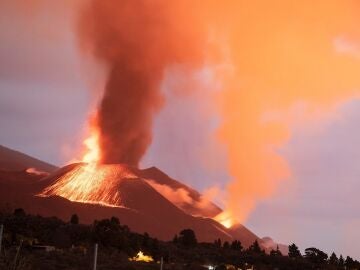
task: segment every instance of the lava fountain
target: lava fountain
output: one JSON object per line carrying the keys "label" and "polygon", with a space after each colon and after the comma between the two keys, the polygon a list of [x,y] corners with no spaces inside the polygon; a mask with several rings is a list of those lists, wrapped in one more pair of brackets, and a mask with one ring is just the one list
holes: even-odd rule
{"label": "lava fountain", "polygon": [[103,205],[113,207],[121,207],[121,197],[118,189],[115,188],[121,179],[126,179],[137,178],[129,166],[118,164],[100,164],[101,156],[101,151],[99,145],[99,131],[96,124],[92,124],[90,130],[90,136],[82,142],[86,148],[86,152],[83,156],[82,161],[67,172],[59,177],[53,184],[45,188],[39,196],[45,197],[52,196],[59,196],[67,199],[71,201],[78,202]]}
{"label": "lava fountain", "polygon": [[82,159],[82,161],[90,164],[95,165],[99,163],[101,157],[101,153],[99,145],[99,135],[100,137],[99,131],[97,127],[97,121],[94,120],[93,123],[90,128],[90,136],[86,139],[85,139],[83,143],[86,148],[86,151]]}

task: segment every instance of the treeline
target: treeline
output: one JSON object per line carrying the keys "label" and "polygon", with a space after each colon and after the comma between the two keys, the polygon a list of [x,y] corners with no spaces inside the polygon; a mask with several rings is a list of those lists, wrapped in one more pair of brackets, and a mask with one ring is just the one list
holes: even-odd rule
{"label": "treeline", "polygon": [[[61,269],[91,269],[93,260],[93,248],[95,243],[99,243],[98,264],[98,270],[123,269],[159,269],[158,261],[163,257],[164,269],[207,269],[211,266],[218,270],[223,269],[291,269],[360,269],[360,263],[350,257],[337,256],[333,252],[329,257],[325,252],[313,247],[307,248],[303,255],[295,244],[289,245],[289,256],[283,256],[278,248],[267,254],[256,240],[249,248],[244,248],[240,241],[224,242],[217,240],[212,243],[199,243],[194,232],[190,229],[184,229],[176,235],[172,241],[166,242],[150,237],[147,233],[141,234],[132,232],[115,217],[96,221],[90,225],[80,224],[79,218],[75,213],[67,223],[55,217],[45,217],[29,215],[22,209],[17,209],[11,213],[4,211],[0,213],[0,224],[4,224],[4,229],[0,259],[0,269],[15,269],[19,270],[32,269],[42,270]],[[153,263],[128,261],[140,251],[154,259]],[[37,249],[44,246],[49,246],[57,248],[48,252]]]}

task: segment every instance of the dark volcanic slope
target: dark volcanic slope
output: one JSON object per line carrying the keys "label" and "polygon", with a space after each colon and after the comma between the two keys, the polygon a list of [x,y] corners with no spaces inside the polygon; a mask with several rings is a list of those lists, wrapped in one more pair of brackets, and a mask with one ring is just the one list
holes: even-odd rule
{"label": "dark volcanic slope", "polygon": [[232,241],[232,236],[226,232],[224,227],[210,219],[200,218],[189,215],[171,203],[154,189],[142,178],[120,180],[115,188],[120,191],[124,207],[105,207],[100,205],[88,204],[73,202],[57,196],[47,197],[34,196],[39,193],[43,187],[45,181],[39,179],[39,177],[25,172],[10,172],[0,171],[0,206],[8,205],[8,207],[15,208],[22,207],[28,212],[45,216],[57,216],[67,221],[73,213],[77,213],[82,223],[92,223],[95,219],[108,218],[112,216],[117,216],[122,224],[128,225],[131,229],[140,233],[146,232],[160,239],[167,240],[172,239],[174,235],[184,228],[192,228],[196,233],[199,240],[204,241],[212,241],[218,238],[229,241]]}
{"label": "dark volcanic slope", "polygon": [[[98,205],[73,202],[58,196],[44,197],[36,196],[46,187],[56,182],[59,177],[81,165],[85,165],[81,163],[74,164],[58,169],[54,166],[13,150],[0,146],[0,209],[4,207],[11,208],[22,208],[31,213],[46,216],[56,216],[67,221],[73,213],[78,214],[82,223],[91,223],[96,219],[108,218],[112,216],[117,216],[122,224],[126,224],[134,231],[141,233],[147,232],[153,236],[163,240],[169,240],[182,229],[189,228],[194,230],[199,240],[211,242],[219,238],[225,241],[240,240],[245,248],[257,240],[267,248],[267,241],[260,239],[243,225],[238,225],[228,229],[212,219],[200,217],[205,216],[213,217],[221,212],[221,208],[210,202],[206,208],[199,206],[203,196],[197,191],[170,177],[160,170],[154,167],[142,170],[123,165],[109,165],[113,166],[124,166],[132,171],[135,177],[131,179],[125,178],[112,181],[113,189],[121,194],[121,202],[124,207],[109,207]],[[175,193],[180,191],[185,192],[191,199],[181,203],[172,201],[167,194],[168,190]],[[28,167],[51,173],[49,176],[39,175],[25,172]],[[164,187],[166,192],[162,192]]]}
{"label": "dark volcanic slope", "polygon": [[0,169],[13,171],[17,171],[24,170],[30,168],[35,168],[40,171],[51,172],[56,171],[57,167],[37,159],[14,150],[5,147],[0,145]]}
{"label": "dark volcanic slope", "polygon": [[[190,188],[168,177],[158,169],[155,170],[156,174],[147,172],[145,177],[144,171],[133,169],[134,174],[138,176],[137,178],[109,179],[109,183],[112,183],[112,191],[121,193],[121,202],[123,207],[109,207],[98,205],[73,202],[58,196],[44,197],[35,196],[47,186],[57,181],[60,176],[84,164],[72,164],[58,170],[45,178],[22,171],[18,172],[0,171],[0,206],[8,203],[11,208],[23,207],[28,212],[45,216],[57,216],[67,221],[73,213],[78,214],[82,223],[92,223],[95,219],[108,218],[112,216],[117,216],[121,223],[128,225],[133,230],[140,233],[147,232],[153,236],[163,240],[169,240],[180,231],[186,228],[194,229],[199,240],[211,242],[219,238],[224,241],[241,240],[244,246],[248,246],[258,237],[245,228],[230,230],[213,220],[209,218],[196,217],[170,201],[158,191],[149,183],[149,179],[174,189],[181,188],[187,190],[196,201],[201,195]],[[117,168],[123,165],[105,165]]]}
{"label": "dark volcanic slope", "polygon": [[[121,194],[121,202],[124,207],[109,207],[98,205],[73,202],[58,196],[44,197],[36,196],[46,187],[56,182],[59,177],[84,164],[71,164],[57,170],[56,167],[16,151],[0,146],[0,210],[5,207],[11,209],[22,208],[31,213],[46,216],[56,216],[66,221],[74,213],[78,214],[82,223],[91,223],[96,219],[108,218],[112,216],[117,216],[122,224],[126,224],[134,231],[141,233],[147,232],[153,236],[163,240],[169,240],[177,233],[183,229],[190,228],[194,230],[199,240],[210,242],[219,238],[225,241],[240,240],[245,248],[253,243],[256,239],[268,250],[276,247],[275,242],[259,238],[244,226],[240,224],[228,229],[210,218],[204,218],[199,216],[214,216],[222,211],[219,207],[210,202],[205,209],[198,204],[202,199],[202,195],[195,190],[170,177],[160,170],[154,167],[142,170],[123,165],[109,165],[127,167],[136,177],[131,179],[125,178],[112,180],[113,189]],[[187,200],[182,203],[172,201],[162,188],[166,187],[166,191],[172,190],[172,192],[185,191],[191,200]],[[52,173],[47,176],[25,172],[26,168],[31,168]],[[286,246],[280,246],[285,252]]]}

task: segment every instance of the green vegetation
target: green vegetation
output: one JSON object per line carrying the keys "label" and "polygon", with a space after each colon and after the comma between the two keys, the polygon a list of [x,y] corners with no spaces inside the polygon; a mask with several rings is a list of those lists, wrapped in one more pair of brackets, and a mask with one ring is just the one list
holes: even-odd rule
{"label": "green vegetation", "polygon": [[[25,214],[23,209],[17,209],[11,213],[4,211],[0,212],[0,224],[4,224],[3,247],[0,259],[0,269],[12,269],[23,270],[92,269],[94,244],[99,243],[98,260],[98,270],[127,269],[160,269],[159,262],[162,256],[164,260],[164,269],[208,269],[207,265],[215,266],[217,270],[224,269],[275,269],[360,269],[360,263],[349,257],[344,258],[333,253],[329,257],[325,252],[313,247],[307,248],[303,257],[295,243],[289,246],[289,256],[283,256],[278,248],[266,254],[256,240],[249,248],[244,249],[240,241],[226,242],[222,243],[220,239],[210,243],[199,243],[194,232],[190,229],[184,229],[169,242],[160,241],[146,234],[140,234],[132,232],[115,217],[96,221],[91,225],[81,225],[81,218],[75,214],[69,217],[69,222],[65,222],[55,217],[44,217]],[[140,250],[154,258],[154,263],[130,261]]]}

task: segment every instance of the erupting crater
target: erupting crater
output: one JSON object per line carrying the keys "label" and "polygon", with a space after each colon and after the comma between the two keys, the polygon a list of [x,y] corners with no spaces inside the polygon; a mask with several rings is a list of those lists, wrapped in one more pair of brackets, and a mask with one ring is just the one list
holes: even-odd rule
{"label": "erupting crater", "polygon": [[53,180],[51,184],[42,191],[38,196],[44,197],[59,196],[74,202],[97,204],[112,207],[123,207],[121,200],[120,190],[117,187],[122,180],[129,179],[134,179],[139,178],[133,172],[131,167],[124,164],[100,164],[101,154],[101,150],[99,146],[99,131],[96,124],[97,118],[93,116],[90,127],[90,136],[84,140],[84,144],[87,149],[82,159],[83,163],[73,164],[66,167],[62,170],[54,175],[47,177]]}
{"label": "erupting crater", "polygon": [[129,166],[121,164],[106,164],[84,163],[78,163],[73,168],[56,178],[54,182],[43,190],[39,196],[45,197],[52,196],[59,196],[67,199],[71,201],[78,202],[103,205],[113,207],[122,207],[121,198],[119,189],[115,188],[122,179],[134,179],[138,178],[131,170]]}
{"label": "erupting crater", "polygon": [[133,209],[134,205],[133,194],[129,195],[129,191],[134,192],[133,188],[140,190],[147,190],[151,189],[150,193],[154,193],[160,196],[185,213],[204,218],[213,218],[227,228],[232,227],[231,217],[228,212],[226,216],[222,210],[206,198],[194,190],[170,178],[165,174],[155,168],[151,168],[142,170],[125,164],[108,164],[102,163],[102,153],[99,142],[100,136],[96,114],[90,121],[90,132],[89,137],[84,140],[85,151],[82,158],[82,162],[69,165],[42,179],[46,184],[37,195],[40,197],[49,197],[56,196],[64,198],[70,201],[75,202],[100,205],[109,207]]}

